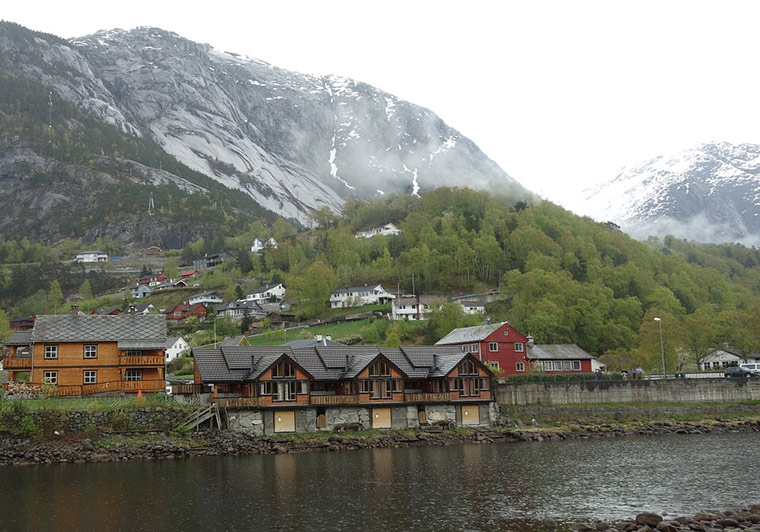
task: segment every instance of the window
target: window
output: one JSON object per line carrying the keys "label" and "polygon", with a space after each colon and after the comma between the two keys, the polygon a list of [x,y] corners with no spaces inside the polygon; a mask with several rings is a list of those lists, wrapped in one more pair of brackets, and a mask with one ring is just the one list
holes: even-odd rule
{"label": "window", "polygon": [[462,380],[454,378],[456,379],[450,379],[449,383],[449,387],[450,391],[455,392],[462,390],[461,389],[461,381]]}
{"label": "window", "polygon": [[514,345],[515,352],[524,352],[524,344],[521,342],[516,342]]}
{"label": "window", "polygon": [[58,373],[57,371],[44,371],[43,376],[43,384],[48,384],[57,385],[57,381]]}
{"label": "window", "polygon": [[273,389],[273,399],[275,401],[296,401],[296,381],[282,381],[280,382],[273,383]]}
{"label": "window", "polygon": [[265,382],[261,382],[261,391],[260,395],[265,396],[271,396],[273,392],[272,393],[273,387],[273,383],[270,381],[263,381]]}
{"label": "window", "polygon": [[362,380],[360,381],[359,382],[359,393],[369,393],[370,391],[370,382],[367,380]]}
{"label": "window", "polygon": [[475,343],[473,344],[472,344],[470,349],[471,353],[478,353],[479,349],[479,344]]}
{"label": "window", "polygon": [[380,360],[371,365],[369,373],[370,377],[390,377],[391,373],[390,366],[384,361]]}
{"label": "window", "polygon": [[283,361],[276,365],[273,370],[272,374],[273,378],[295,378],[295,369],[292,365],[285,361]]}
{"label": "window", "polygon": [[564,370],[566,371],[570,371],[571,369],[571,361],[569,360],[565,360],[564,363]]}
{"label": "window", "polygon": [[308,394],[308,381],[299,381],[299,385],[298,392],[299,395],[304,395]]}
{"label": "window", "polygon": [[508,336],[509,332],[509,330],[507,329],[505,329],[503,334],[505,335],[503,336]]}
{"label": "window", "polygon": [[142,369],[127,369],[125,373],[125,381],[142,381]]}
{"label": "window", "polygon": [[128,350],[124,352],[124,356],[131,357],[138,357],[142,355],[142,352],[138,350]]}
{"label": "window", "polygon": [[479,395],[480,391],[480,379],[476,378],[466,378],[461,380],[461,386],[460,395],[465,396],[475,396]]}
{"label": "window", "polygon": [[459,375],[477,375],[478,371],[476,366],[474,362],[470,360],[466,360],[460,364],[459,369]]}
{"label": "window", "polygon": [[498,343],[496,342],[490,342],[489,345],[489,352],[497,352],[498,350]]}
{"label": "window", "polygon": [[95,384],[97,381],[97,371],[95,370],[84,370],[83,384]]}
{"label": "window", "polygon": [[553,365],[555,371],[561,371],[562,367],[562,365],[561,361],[554,361]]}
{"label": "window", "polygon": [[574,362],[573,360],[573,370],[576,371],[580,371],[581,369],[581,363],[579,360],[575,360]]}
{"label": "window", "polygon": [[398,379],[395,379],[391,382],[393,383],[393,387],[392,392],[402,392],[403,390],[402,380]]}
{"label": "window", "polygon": [[525,363],[523,362],[516,362],[516,371],[519,372],[524,372],[525,370]]}
{"label": "window", "polygon": [[550,361],[544,361],[544,370],[547,371],[551,371],[552,369],[552,362]]}
{"label": "window", "polygon": [[392,384],[392,380],[382,380],[378,379],[373,381],[368,381],[371,386],[370,395],[370,399],[385,399],[391,397]]}
{"label": "window", "polygon": [[45,347],[44,358],[47,359],[57,359],[58,357],[58,346],[56,345],[46,345]]}
{"label": "window", "polygon": [[488,363],[491,368],[495,369],[499,369],[500,367],[500,363],[497,361],[489,361]]}
{"label": "window", "polygon": [[489,390],[490,383],[489,385],[490,378],[481,378],[480,381],[480,389],[483,390]]}
{"label": "window", "polygon": [[89,359],[97,358],[97,345],[84,345],[84,358]]}

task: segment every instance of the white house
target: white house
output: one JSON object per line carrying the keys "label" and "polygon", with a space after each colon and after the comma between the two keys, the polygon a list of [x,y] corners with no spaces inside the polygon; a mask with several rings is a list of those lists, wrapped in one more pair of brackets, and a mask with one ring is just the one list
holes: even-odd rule
{"label": "white house", "polygon": [[364,229],[356,233],[356,238],[364,238],[369,239],[376,235],[390,236],[397,235],[401,233],[400,229],[392,223],[386,223],[388,224],[383,224]]}
{"label": "white house", "polygon": [[132,297],[136,299],[141,298],[147,297],[153,290],[153,288],[146,284],[140,284],[130,289]]}
{"label": "white house", "polygon": [[189,347],[188,343],[181,337],[168,337],[165,345],[166,359],[167,363],[168,362],[179,357],[183,351],[187,350]]}
{"label": "white house", "polygon": [[479,300],[458,300],[465,314],[472,315],[477,314],[481,314],[485,313],[485,301]]}
{"label": "white house", "polygon": [[717,349],[712,353],[705,357],[699,365],[699,369],[704,371],[711,370],[723,371],[726,366],[737,365],[744,362],[741,356],[735,353],[721,349]]}
{"label": "white house", "polygon": [[395,299],[394,295],[388,292],[380,285],[369,286],[365,284],[364,286],[347,287],[334,290],[330,295],[330,304],[331,308],[353,307],[372,304],[384,304]]}
{"label": "white house", "polygon": [[234,320],[241,319],[245,316],[253,317],[254,318],[267,316],[267,312],[255,301],[249,301],[232,301],[216,308],[217,317],[228,317],[234,319]]}
{"label": "white house", "polygon": [[223,296],[215,291],[210,292],[206,292],[192,296],[188,300],[188,304],[192,305],[197,304],[202,304],[206,305],[213,304],[215,305],[223,302]]}
{"label": "white house", "polygon": [[251,253],[258,253],[266,248],[270,248],[277,249],[278,245],[276,241],[273,237],[270,237],[266,239],[260,238],[255,238],[251,247]]}
{"label": "white house", "polygon": [[246,301],[265,301],[270,299],[273,297],[281,301],[284,297],[286,289],[280,282],[276,284],[268,284],[262,287],[258,288],[252,292],[246,295]]}
{"label": "white house", "polygon": [[108,261],[108,255],[100,251],[85,251],[76,254],[76,262],[81,263],[106,262]]}
{"label": "white house", "polygon": [[433,301],[438,301],[444,298],[433,296],[417,296],[405,295],[393,301],[391,316],[393,320],[423,320],[428,319],[426,315],[432,308]]}

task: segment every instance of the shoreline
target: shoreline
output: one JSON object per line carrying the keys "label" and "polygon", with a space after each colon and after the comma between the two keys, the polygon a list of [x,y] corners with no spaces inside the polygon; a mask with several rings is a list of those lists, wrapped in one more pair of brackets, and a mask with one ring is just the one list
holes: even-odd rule
{"label": "shoreline", "polygon": [[492,443],[537,442],[612,437],[670,435],[689,435],[740,432],[760,432],[760,415],[733,419],[720,418],[684,421],[667,421],[653,420],[635,424],[595,423],[565,424],[552,427],[489,427],[459,428],[451,430],[372,430],[347,433],[299,433],[268,436],[252,436],[241,432],[210,430],[179,434],[162,431],[108,431],[92,433],[65,434],[37,440],[7,433],[0,433],[0,466],[18,466],[63,463],[83,463],[190,458],[197,456],[238,456],[311,452],[332,452],[363,449],[435,446],[469,443],[481,444]]}

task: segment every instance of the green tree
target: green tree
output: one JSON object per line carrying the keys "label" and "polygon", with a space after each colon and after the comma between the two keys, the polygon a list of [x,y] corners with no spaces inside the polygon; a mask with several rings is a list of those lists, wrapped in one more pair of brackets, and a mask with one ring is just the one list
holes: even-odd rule
{"label": "green tree", "polygon": [[0,343],[4,343],[7,342],[12,332],[7,314],[0,308]]}
{"label": "green tree", "polygon": [[476,325],[480,322],[481,318],[477,316],[466,314],[458,302],[447,302],[440,300],[431,303],[431,310],[428,315],[427,330],[426,336],[429,343],[434,343],[442,338],[456,328],[465,327]]}
{"label": "green tree", "polygon": [[173,279],[179,279],[178,261],[176,256],[166,257],[163,263],[163,272],[168,278]]}
{"label": "green tree", "polygon": [[57,314],[57,309],[62,303],[63,297],[60,284],[57,280],[53,280],[50,285],[47,298],[48,308],[52,310],[53,314]]}
{"label": "green tree", "polygon": [[715,322],[714,316],[698,314],[687,315],[683,322],[683,348],[690,356],[697,368],[714,352],[718,344],[718,332],[714,326]]}
{"label": "green tree", "polygon": [[82,283],[79,288],[79,293],[80,297],[84,300],[90,300],[94,298],[93,292],[89,280],[85,279]]}

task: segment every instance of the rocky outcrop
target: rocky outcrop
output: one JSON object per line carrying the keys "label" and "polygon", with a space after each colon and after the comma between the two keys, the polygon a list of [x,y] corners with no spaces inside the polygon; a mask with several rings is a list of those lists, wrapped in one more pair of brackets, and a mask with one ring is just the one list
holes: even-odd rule
{"label": "rocky outcrop", "polygon": [[[671,519],[653,512],[643,512],[637,515],[634,519],[615,522],[599,521],[595,523],[584,522],[572,524],[571,529],[575,531],[643,532],[656,530],[660,532],[711,532],[743,530],[760,530],[760,504],[755,504],[745,508],[734,510],[726,510],[722,512],[700,512],[690,517],[686,516],[681,516]],[[559,527],[555,521],[549,522],[542,523],[544,530],[555,530]]]}

